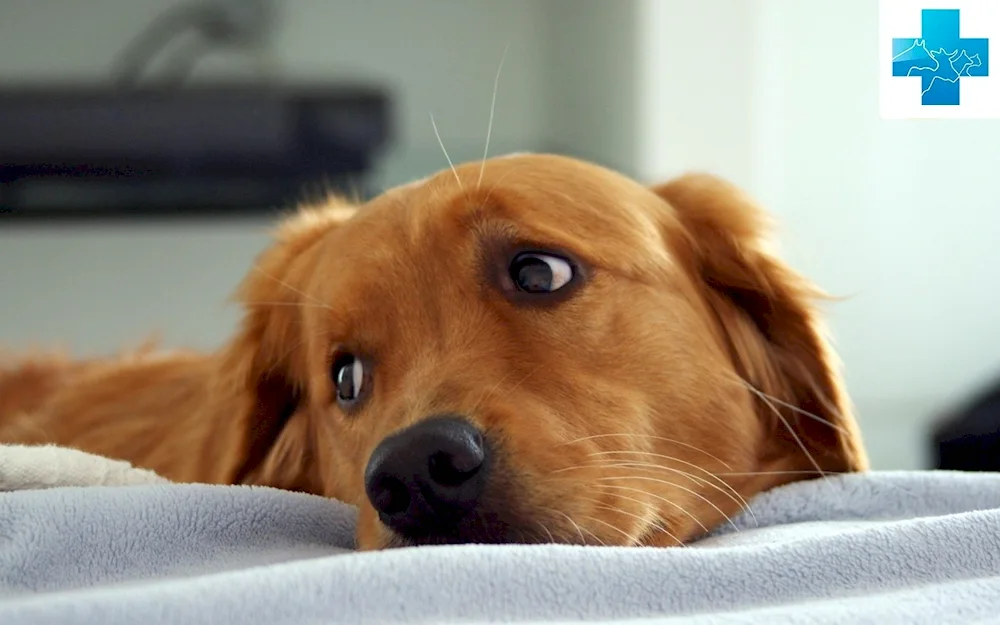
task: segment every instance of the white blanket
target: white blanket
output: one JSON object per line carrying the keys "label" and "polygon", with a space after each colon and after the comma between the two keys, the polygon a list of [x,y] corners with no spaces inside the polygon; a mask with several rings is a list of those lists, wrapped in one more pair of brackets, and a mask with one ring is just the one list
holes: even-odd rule
{"label": "white blanket", "polygon": [[77,486],[118,486],[165,483],[165,479],[149,471],[136,468],[127,462],[114,460],[73,449],[49,445],[30,446],[24,445],[0,445],[0,491],[10,491]]}
{"label": "white blanket", "polygon": [[[68,487],[0,493],[0,624],[274,625],[316,623],[748,623],[774,625],[783,623],[964,624],[1000,621],[1000,475],[912,472],[853,475],[798,483],[767,492],[751,501],[757,519],[745,514],[706,539],[685,548],[615,548],[560,546],[441,546],[362,553],[353,552],[354,509],[331,500],[265,488],[164,484],[132,486]],[[95,480],[131,483],[154,478],[145,473],[43,448],[36,451],[40,466],[13,480],[20,485]],[[1,466],[11,467],[11,450],[0,448]]]}

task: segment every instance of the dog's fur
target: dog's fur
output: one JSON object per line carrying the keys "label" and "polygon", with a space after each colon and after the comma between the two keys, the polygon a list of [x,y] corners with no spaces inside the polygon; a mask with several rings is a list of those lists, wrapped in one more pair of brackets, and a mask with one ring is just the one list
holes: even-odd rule
{"label": "dog's fur", "polygon": [[[387,435],[436,413],[463,413],[484,431],[498,452],[483,514],[504,531],[479,537],[484,541],[673,545],[696,538],[742,508],[753,495],[778,485],[827,473],[865,470],[867,461],[835,361],[813,308],[818,293],[768,249],[766,215],[738,190],[711,175],[689,175],[652,189],[603,168],[561,156],[521,155],[465,165],[392,191],[358,207],[339,201],[305,209],[284,223],[238,291],[246,314],[238,331],[217,353],[147,353],[84,363],[24,359],[0,371],[0,441],[58,443],[132,462],[176,481],[264,484],[334,497],[360,506],[358,541],[364,549],[403,544],[382,524],[366,499],[362,476],[371,451]],[[513,249],[556,250],[579,263],[581,278],[565,295],[540,302],[515,298],[501,286]],[[371,391],[362,405],[346,414],[334,400],[330,355],[346,347],[371,362]]]}

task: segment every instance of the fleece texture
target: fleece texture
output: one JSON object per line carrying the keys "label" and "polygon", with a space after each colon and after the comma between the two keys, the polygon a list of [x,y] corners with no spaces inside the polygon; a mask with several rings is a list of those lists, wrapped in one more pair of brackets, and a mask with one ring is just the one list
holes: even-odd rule
{"label": "fleece texture", "polygon": [[0,493],[0,623],[25,624],[272,625],[318,623],[761,623],[871,623],[879,625],[996,622],[1000,615],[1000,475],[932,472],[856,474],[794,484],[765,493],[752,501],[752,510],[688,548],[617,548],[561,546],[446,546],[357,553],[352,546],[355,509],[332,500],[264,488],[162,484],[127,486],[65,487]]}
{"label": "fleece texture", "polygon": [[111,459],[70,448],[48,445],[7,445],[0,445],[0,491],[10,491],[72,486],[117,486],[166,483],[165,479],[152,472],[134,467],[127,462]]}

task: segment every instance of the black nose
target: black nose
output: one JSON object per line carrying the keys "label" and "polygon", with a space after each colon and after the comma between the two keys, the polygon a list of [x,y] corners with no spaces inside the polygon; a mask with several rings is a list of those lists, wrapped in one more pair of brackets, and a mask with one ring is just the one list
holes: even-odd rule
{"label": "black nose", "polygon": [[475,427],[459,417],[446,415],[431,418],[401,431],[383,440],[371,455],[365,473],[366,491],[382,522],[404,536],[446,535],[454,532],[465,516],[475,508],[484,489],[488,456],[482,433]]}

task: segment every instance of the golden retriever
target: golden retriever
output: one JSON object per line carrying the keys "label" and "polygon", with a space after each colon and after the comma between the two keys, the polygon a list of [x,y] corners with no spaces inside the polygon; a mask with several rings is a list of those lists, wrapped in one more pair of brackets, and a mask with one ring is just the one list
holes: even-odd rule
{"label": "golden retriever", "polygon": [[865,470],[867,461],[835,359],[814,309],[819,293],[768,249],[767,216],[735,187],[710,175],[687,175],[651,189],[600,166],[554,155],[516,155],[461,165],[358,205],[338,200],[304,209],[284,222],[237,292],[246,314],[239,329],[216,354],[144,352],[83,363],[25,358],[0,371],[0,441],[57,443],[129,461],[176,481],[266,485],[324,495],[359,506],[358,545],[364,549],[443,543],[558,543],[670,546],[694,540],[740,511],[755,494],[782,484],[832,473]]}

